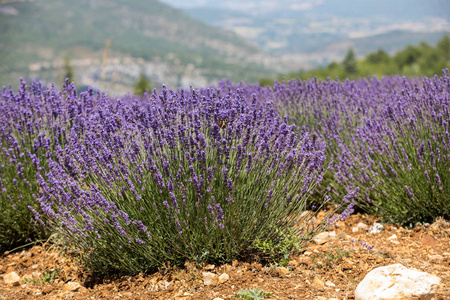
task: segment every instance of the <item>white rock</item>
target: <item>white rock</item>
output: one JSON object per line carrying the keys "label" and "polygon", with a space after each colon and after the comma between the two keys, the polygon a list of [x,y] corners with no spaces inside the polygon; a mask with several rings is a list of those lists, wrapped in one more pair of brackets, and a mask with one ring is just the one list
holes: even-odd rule
{"label": "white rock", "polygon": [[226,273],[224,273],[220,275],[219,278],[219,283],[221,284],[229,280],[229,275]]}
{"label": "white rock", "polygon": [[395,234],[394,234],[388,238],[388,240],[392,240],[397,239],[397,235]]}
{"label": "white rock", "polygon": [[319,245],[326,243],[329,240],[336,236],[335,230],[330,232],[322,232],[315,236],[313,239],[314,242]]}
{"label": "white rock", "polygon": [[353,227],[352,230],[353,233],[355,233],[359,232],[359,228],[357,227]]}
{"label": "white rock", "polygon": [[82,287],[80,283],[76,282],[69,281],[69,282],[64,285],[63,287],[63,291],[71,292],[75,292],[79,290]]}
{"label": "white rock", "polygon": [[171,284],[170,282],[163,280],[164,281],[160,281],[158,284],[158,289],[160,290],[164,290],[168,289],[168,288]]}
{"label": "white rock", "polygon": [[442,261],[444,259],[443,256],[437,254],[435,255],[428,255],[430,260],[437,261]]}
{"label": "white rock", "polygon": [[329,281],[327,281],[326,283],[325,281],[325,286],[331,287],[335,287],[335,284],[333,282]]}
{"label": "white rock", "polygon": [[441,280],[439,277],[412,269],[409,269],[400,264],[391,265],[377,268],[368,273],[355,290],[355,300],[377,300],[400,299],[410,299],[431,300],[440,285]]}
{"label": "white rock", "polygon": [[369,226],[364,223],[360,222],[361,223],[358,223],[356,227],[362,230],[363,230],[367,231],[369,227]]}
{"label": "white rock", "polygon": [[15,272],[11,272],[6,274],[3,276],[3,279],[6,285],[11,285],[16,286],[20,285],[20,276]]}
{"label": "white rock", "polygon": [[379,223],[377,223],[375,222],[369,229],[369,233],[381,233],[383,230],[383,225]]}
{"label": "white rock", "polygon": [[202,273],[203,277],[204,285],[206,286],[213,285],[213,286],[218,284],[218,278],[219,276],[217,274],[209,272],[204,272]]}

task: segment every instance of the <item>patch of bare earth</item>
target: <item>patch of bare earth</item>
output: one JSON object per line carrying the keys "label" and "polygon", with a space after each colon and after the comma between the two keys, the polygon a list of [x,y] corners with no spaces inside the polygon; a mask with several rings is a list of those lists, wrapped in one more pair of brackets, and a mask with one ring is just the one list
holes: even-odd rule
{"label": "patch of bare earth", "polygon": [[[400,263],[409,268],[413,268],[439,276],[442,280],[441,287],[433,299],[450,299],[450,224],[442,219],[429,226],[416,227],[412,231],[386,224],[382,233],[369,233],[365,230],[353,230],[360,221],[370,226],[377,220],[372,216],[357,214],[329,229],[335,232],[335,236],[330,235],[327,242],[321,245],[310,242],[303,253],[292,257],[287,267],[263,266],[257,263],[245,263],[236,261],[229,265],[217,266],[210,265],[200,269],[189,263],[183,268],[175,268],[165,269],[151,275],[126,276],[118,279],[100,281],[94,278],[79,265],[73,255],[60,253],[56,247],[46,244],[20,252],[5,254],[0,257],[0,299],[170,299],[232,299],[240,289],[257,288],[272,294],[269,299],[354,299],[354,290],[367,273],[377,267]],[[24,282],[23,279],[47,275],[47,281],[51,274],[55,275],[53,283],[31,282]],[[14,284],[6,284],[4,278],[12,272],[16,272],[22,279]],[[369,251],[361,242],[375,247]],[[206,276],[210,281],[211,285],[205,285]]]}

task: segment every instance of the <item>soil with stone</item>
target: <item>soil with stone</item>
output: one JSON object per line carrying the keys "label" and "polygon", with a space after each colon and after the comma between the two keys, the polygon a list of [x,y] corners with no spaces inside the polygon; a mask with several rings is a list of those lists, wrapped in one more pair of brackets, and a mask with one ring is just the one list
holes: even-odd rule
{"label": "soil with stone", "polygon": [[[200,269],[189,263],[183,268],[165,268],[154,274],[121,277],[116,279],[102,280],[95,278],[78,264],[76,255],[64,254],[53,245],[45,244],[28,249],[0,255],[0,299],[174,299],[233,299],[240,290],[256,288],[272,294],[265,299],[354,299],[354,290],[368,272],[378,267],[399,263],[407,267],[434,274],[442,279],[442,283],[434,299],[450,299],[450,223],[441,219],[430,225],[417,227],[412,230],[385,224],[382,233],[370,233],[363,228],[355,229],[360,222],[370,226],[378,220],[372,216],[356,214],[328,229],[331,233],[327,235],[326,240],[317,242],[311,241],[304,249],[303,253],[292,256],[287,267],[265,266],[258,263],[248,263],[235,261],[231,264],[219,266],[207,265]],[[369,251],[361,242],[375,247]],[[13,271],[18,275],[14,281]]]}

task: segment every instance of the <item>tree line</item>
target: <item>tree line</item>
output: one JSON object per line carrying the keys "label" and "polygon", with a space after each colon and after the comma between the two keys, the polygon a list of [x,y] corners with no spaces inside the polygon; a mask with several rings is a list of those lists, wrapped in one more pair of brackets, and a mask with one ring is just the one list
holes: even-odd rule
{"label": "tree line", "polygon": [[[374,52],[370,53],[360,60],[356,58],[355,51],[351,48],[348,50],[342,62],[333,62],[324,67],[319,68],[307,71],[296,72],[278,77],[278,80],[295,78],[306,79],[316,77],[319,79],[325,80],[329,77],[333,79],[337,77],[342,79],[345,78],[354,79],[373,75],[380,77],[386,75],[427,76],[442,75],[442,69],[450,67],[450,36],[446,35],[439,41],[435,47],[423,42],[416,46],[410,45],[393,55],[390,55],[381,49]],[[264,78],[259,81],[260,85],[272,85],[274,80],[270,78]]]}

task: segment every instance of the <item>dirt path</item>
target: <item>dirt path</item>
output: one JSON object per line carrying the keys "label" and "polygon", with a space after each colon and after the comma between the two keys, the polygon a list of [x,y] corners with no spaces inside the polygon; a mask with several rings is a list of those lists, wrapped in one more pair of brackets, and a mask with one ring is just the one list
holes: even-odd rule
{"label": "dirt path", "polygon": [[[203,270],[190,266],[180,269],[162,270],[155,274],[121,278],[113,281],[96,282],[68,255],[64,256],[50,245],[36,246],[25,251],[0,256],[0,299],[166,299],[232,299],[240,290],[258,288],[267,293],[273,293],[268,299],[354,299],[354,289],[369,271],[377,267],[400,263],[409,268],[413,268],[439,276],[442,280],[441,288],[434,299],[450,299],[450,223],[442,221],[428,226],[408,230],[385,224],[383,232],[372,234],[362,230],[355,232],[351,229],[361,222],[370,225],[377,220],[371,216],[357,214],[329,229],[337,234],[321,246],[311,241],[305,249],[307,251],[291,258],[288,268],[276,267],[264,267],[257,263],[249,264],[236,261],[229,265],[219,266],[206,266]],[[220,275],[226,272],[230,278],[221,284],[204,286],[203,272],[209,272]],[[55,280],[51,283],[24,283],[22,279],[27,276],[31,277],[33,272],[40,272],[42,280],[46,274],[48,282],[53,274]],[[21,278],[20,284],[16,286],[6,285],[2,277],[14,270]],[[70,281],[81,283],[82,287],[70,286]],[[360,241],[375,247],[369,251]]]}

